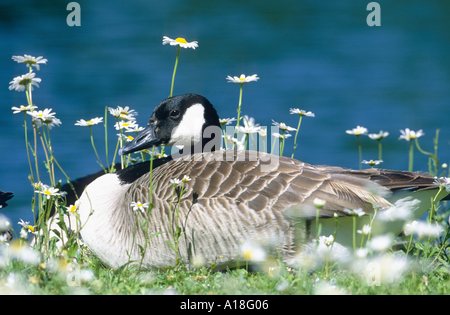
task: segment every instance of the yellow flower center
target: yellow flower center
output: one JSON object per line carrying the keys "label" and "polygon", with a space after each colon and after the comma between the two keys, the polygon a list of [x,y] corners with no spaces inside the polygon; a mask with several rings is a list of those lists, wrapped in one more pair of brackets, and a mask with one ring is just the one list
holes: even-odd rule
{"label": "yellow flower center", "polygon": [[90,121],[86,121],[88,122],[86,123],[93,124],[93,121],[89,120]]}
{"label": "yellow flower center", "polygon": [[43,114],[38,114],[37,116],[42,118],[43,116]]}
{"label": "yellow flower center", "polygon": [[176,39],[175,40],[175,41],[181,44],[187,44],[187,41],[183,38],[178,38]]}
{"label": "yellow flower center", "polygon": [[77,206],[73,205],[70,207],[70,211],[73,213],[75,210],[76,212],[76,207]]}
{"label": "yellow flower center", "polygon": [[48,190],[47,190],[43,192],[43,194],[50,195],[51,195],[51,192]]}
{"label": "yellow flower center", "polygon": [[123,123],[123,125],[124,127],[129,126],[130,126],[130,123]]}
{"label": "yellow flower center", "polygon": [[244,252],[243,253],[243,258],[246,260],[251,260],[252,256],[252,252],[248,250]]}
{"label": "yellow flower center", "polygon": [[28,225],[28,229],[32,232],[34,232],[34,227],[30,225]]}
{"label": "yellow flower center", "polygon": [[140,203],[136,205],[138,208],[144,207],[142,206],[144,205]]}
{"label": "yellow flower center", "polygon": [[132,141],[134,138],[131,136],[128,136],[126,137],[130,140],[128,141]]}

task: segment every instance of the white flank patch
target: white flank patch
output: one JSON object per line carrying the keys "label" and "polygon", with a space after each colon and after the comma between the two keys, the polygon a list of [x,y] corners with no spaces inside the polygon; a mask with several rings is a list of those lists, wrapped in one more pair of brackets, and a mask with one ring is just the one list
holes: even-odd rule
{"label": "white flank patch", "polygon": [[168,144],[169,146],[180,145],[184,145],[189,146],[193,145],[198,142],[202,139],[202,128],[205,122],[204,115],[204,109],[203,105],[199,104],[194,104],[186,110],[185,114],[184,114],[180,123],[172,132],[171,140]]}

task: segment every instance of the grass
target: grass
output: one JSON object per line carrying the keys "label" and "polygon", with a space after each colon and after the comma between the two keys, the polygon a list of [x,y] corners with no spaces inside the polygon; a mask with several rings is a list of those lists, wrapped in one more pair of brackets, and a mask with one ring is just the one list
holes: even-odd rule
{"label": "grass", "polygon": [[[138,273],[134,267],[116,270],[105,268],[94,256],[88,255],[84,265],[78,269],[60,268],[68,263],[62,258],[56,261],[31,265],[15,260],[0,270],[0,293],[41,294],[159,294],[205,295],[296,294],[346,294],[357,295],[390,294],[450,294],[450,272],[448,260],[441,257],[429,267],[429,260],[420,259],[414,263],[415,267],[395,281],[369,286],[359,273],[336,266],[327,272],[322,268],[306,271],[290,269],[282,264],[271,270],[248,272],[244,269],[228,270],[224,272],[214,271],[206,267],[193,271],[182,267],[165,270],[157,270]],[[89,274],[83,276],[87,269]]]}

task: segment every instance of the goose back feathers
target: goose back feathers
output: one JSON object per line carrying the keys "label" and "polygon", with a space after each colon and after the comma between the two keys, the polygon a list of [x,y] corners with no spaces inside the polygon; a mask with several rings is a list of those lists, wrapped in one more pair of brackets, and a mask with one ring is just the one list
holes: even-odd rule
{"label": "goose back feathers", "polygon": [[[111,174],[102,176],[87,188],[81,199],[81,205],[89,203],[94,213],[89,219],[82,211],[81,218],[88,221],[81,233],[86,244],[108,265],[118,267],[128,261],[127,251],[133,253],[135,259],[140,259],[137,244],[144,245],[144,233],[141,224],[136,224],[136,214],[140,223],[145,219],[149,223],[148,235],[160,234],[150,239],[144,262],[145,267],[166,267],[175,264],[175,254],[165,241],[173,242],[171,233],[175,227],[169,225],[169,217],[173,215],[175,207],[179,207],[179,225],[185,225],[185,235],[180,244],[180,252],[185,262],[188,262],[188,247],[190,243],[194,245],[196,254],[208,261],[215,261],[219,267],[232,266],[239,257],[239,246],[246,240],[262,243],[275,253],[279,253],[288,262],[311,235],[315,236],[313,221],[317,214],[313,204],[315,198],[325,199],[326,203],[319,213],[320,218],[329,218],[337,214],[345,224],[348,215],[343,209],[361,209],[370,214],[374,205],[385,208],[392,205],[389,200],[396,191],[405,190],[426,191],[433,187],[433,177],[423,174],[372,169],[365,171],[357,171],[335,167],[313,166],[293,159],[252,151],[218,151],[211,153],[201,153],[183,157],[162,165],[153,170],[154,189],[150,200],[154,205],[149,217],[144,213],[132,211],[131,201],[149,201],[150,177],[146,173],[130,184]],[[185,184],[182,196],[178,199],[178,191],[174,193],[170,179],[182,179],[185,175],[193,179]],[[337,241],[349,245],[352,229],[343,227],[337,234]],[[401,233],[401,228],[393,233]],[[363,220],[359,225],[367,222]]]}

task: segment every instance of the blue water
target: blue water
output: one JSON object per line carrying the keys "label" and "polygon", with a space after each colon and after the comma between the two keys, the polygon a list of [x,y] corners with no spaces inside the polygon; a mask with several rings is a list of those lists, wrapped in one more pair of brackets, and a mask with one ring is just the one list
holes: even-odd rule
{"label": "blue water", "polygon": [[[303,119],[295,158],[311,163],[358,168],[358,155],[356,138],[344,132],[361,124],[375,134],[382,129],[391,133],[384,141],[384,168],[407,170],[409,142],[398,140],[400,128],[423,129],[425,136],[419,139],[423,150],[432,151],[436,129],[440,129],[439,156],[442,162],[450,163],[450,129],[448,125],[450,98],[450,3],[446,1],[378,1],[381,7],[381,26],[369,27],[366,22],[368,1],[203,1],[197,0],[175,1],[78,1],[81,7],[81,26],[69,27],[66,23],[68,1],[24,1],[0,4],[0,135],[1,172],[0,189],[14,192],[15,196],[3,211],[14,224],[21,219],[32,221],[30,206],[32,191],[28,178],[29,170],[25,149],[22,114],[13,115],[10,108],[26,103],[25,94],[8,90],[9,81],[28,70],[10,59],[12,55],[44,56],[48,61],[36,75],[43,81],[33,94],[34,102],[40,109],[52,108],[63,124],[51,130],[52,143],[56,157],[72,180],[99,170],[89,139],[89,129],[73,125],[77,120],[103,116],[105,106],[129,106],[139,112],[138,124],[145,125],[154,107],[169,94],[176,49],[161,44],[163,36],[199,41],[199,49],[182,50],[173,94],[196,93],[204,95],[216,106],[220,117],[235,117],[240,86],[226,82],[226,75],[258,74],[260,81],[244,85],[243,113],[254,117],[261,126],[270,126],[272,119],[296,127],[299,117],[289,114],[289,107],[313,111],[317,117]],[[377,159],[377,142],[363,137],[363,159]],[[104,159],[104,139],[102,126],[94,126],[94,135],[100,156]],[[414,170],[428,171],[427,158],[416,151]],[[285,150],[290,156],[293,141],[290,137]],[[113,138],[116,133],[111,123],[109,138]],[[115,144],[111,140],[109,150],[111,159]],[[48,185],[41,162],[41,176]],[[41,149],[38,156],[44,161]],[[64,179],[60,172],[57,178]]]}

